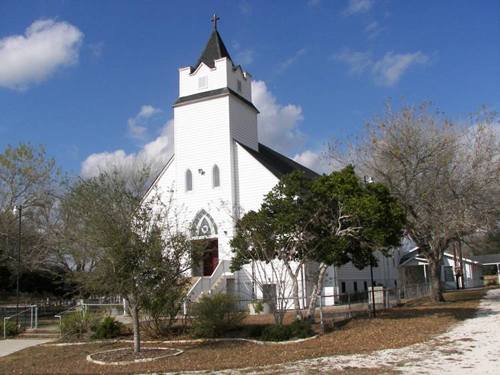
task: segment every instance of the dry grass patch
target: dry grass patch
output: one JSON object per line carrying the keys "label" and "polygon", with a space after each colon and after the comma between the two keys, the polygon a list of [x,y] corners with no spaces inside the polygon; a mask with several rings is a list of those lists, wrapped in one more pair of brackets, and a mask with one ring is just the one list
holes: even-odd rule
{"label": "dry grass patch", "polygon": [[[402,347],[424,341],[449,329],[451,325],[473,316],[484,290],[473,290],[445,294],[448,302],[437,304],[424,300],[382,312],[374,319],[360,318],[351,320],[341,328],[319,338],[296,344],[274,346],[237,342],[204,343],[185,345],[171,345],[167,346],[184,350],[180,356],[164,358],[150,363],[128,365],[122,368],[110,368],[92,364],[86,361],[87,354],[110,349],[124,347],[130,344],[92,344],[74,347],[40,347],[30,348],[0,359],[0,373],[30,373],[45,374],[68,373],[125,373],[206,370],[252,367],[275,364],[303,359],[340,354],[365,353],[376,350]],[[351,369],[353,373],[370,373],[371,369]]]}

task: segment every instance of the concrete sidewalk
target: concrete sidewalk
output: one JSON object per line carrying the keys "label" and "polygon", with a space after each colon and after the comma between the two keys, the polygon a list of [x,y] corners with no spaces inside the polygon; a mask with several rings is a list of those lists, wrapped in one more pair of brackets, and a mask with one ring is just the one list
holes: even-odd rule
{"label": "concrete sidewalk", "polygon": [[52,339],[8,339],[6,340],[0,340],[0,357],[6,356],[10,354],[21,350],[30,347],[53,341]]}

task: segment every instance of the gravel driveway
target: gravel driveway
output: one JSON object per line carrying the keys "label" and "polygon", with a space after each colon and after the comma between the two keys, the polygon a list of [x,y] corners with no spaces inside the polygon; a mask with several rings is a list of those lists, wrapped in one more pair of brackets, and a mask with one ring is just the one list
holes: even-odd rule
{"label": "gravel driveway", "polygon": [[312,372],[329,373],[333,370],[339,370],[353,368],[378,368],[382,373],[384,369],[399,371],[404,374],[500,374],[500,289],[490,290],[481,302],[476,316],[453,327],[450,331],[424,343],[398,349],[392,349],[374,352],[368,355],[357,355],[335,356],[301,361],[265,369],[257,373],[274,373],[300,374],[308,371]]}

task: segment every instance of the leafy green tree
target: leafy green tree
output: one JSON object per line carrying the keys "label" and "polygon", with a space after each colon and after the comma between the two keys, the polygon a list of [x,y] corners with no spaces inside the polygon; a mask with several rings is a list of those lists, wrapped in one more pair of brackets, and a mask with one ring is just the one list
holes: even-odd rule
{"label": "leafy green tree", "polygon": [[191,242],[181,231],[170,206],[166,204],[158,192],[152,191],[145,195],[145,184],[149,177],[149,168],[143,168],[130,174],[120,169],[101,173],[98,177],[78,181],[71,189],[63,204],[79,218],[80,236],[74,239],[81,239],[87,247],[90,243],[96,250],[93,269],[88,272],[81,272],[79,279],[90,292],[101,294],[121,295],[127,303],[132,317],[134,337],[134,352],[140,352],[140,313],[155,294],[156,289],[164,285],[168,285],[182,289],[186,281],[186,272],[191,266]]}
{"label": "leafy green tree", "polygon": [[341,170],[312,180],[299,173],[293,173],[284,177],[265,198],[259,211],[247,213],[238,223],[236,235],[231,243],[235,255],[232,261],[232,269],[240,269],[251,261],[260,261],[270,265],[274,259],[285,265],[292,285],[294,304],[298,317],[300,312],[298,289],[298,276],[302,265],[308,262],[318,263],[318,270],[309,302],[307,316],[313,318],[318,296],[322,287],[327,268],[332,265],[340,266],[350,261],[360,269],[373,262],[373,251],[400,245],[404,220],[404,212],[395,199],[391,197],[388,190],[381,184],[364,184],[356,175],[351,165]]}
{"label": "leafy green tree", "polygon": [[361,269],[375,262],[374,251],[380,251],[386,255],[390,248],[399,246],[402,237],[405,220],[405,214],[402,207],[385,186],[379,183],[364,184],[356,174],[352,166],[347,166],[343,170],[323,176],[314,181],[312,188],[314,199],[317,205],[316,211],[320,213],[311,230],[311,236],[316,242],[315,250],[312,254],[311,260],[318,262],[318,273],[315,285],[312,291],[307,313],[308,318],[313,318],[316,304],[321,292],[327,268],[332,265],[339,266],[351,261],[357,268]]}

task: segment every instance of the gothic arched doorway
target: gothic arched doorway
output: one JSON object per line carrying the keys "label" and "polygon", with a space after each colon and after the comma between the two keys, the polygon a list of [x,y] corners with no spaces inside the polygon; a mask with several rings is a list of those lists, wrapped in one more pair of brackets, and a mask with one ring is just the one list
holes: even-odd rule
{"label": "gothic arched doorway", "polygon": [[193,267],[193,276],[211,276],[218,264],[219,259],[218,252],[217,226],[211,216],[202,208],[196,215],[192,223],[191,234],[197,253],[199,253],[197,267]]}

